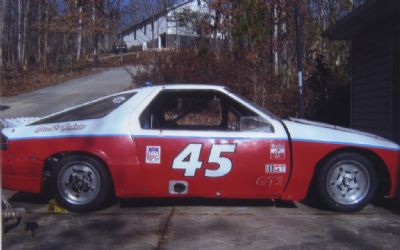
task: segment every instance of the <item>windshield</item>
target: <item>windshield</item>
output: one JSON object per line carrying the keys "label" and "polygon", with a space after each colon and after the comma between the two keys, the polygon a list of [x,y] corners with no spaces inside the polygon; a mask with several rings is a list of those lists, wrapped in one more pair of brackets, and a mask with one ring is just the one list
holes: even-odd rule
{"label": "windshield", "polygon": [[225,87],[226,90],[231,93],[236,97],[243,101],[244,102],[248,104],[254,108],[261,111],[262,112],[266,114],[272,118],[277,120],[281,120],[281,118],[277,116],[261,106],[258,105],[254,103],[248,99],[244,97],[235,91],[227,87]]}

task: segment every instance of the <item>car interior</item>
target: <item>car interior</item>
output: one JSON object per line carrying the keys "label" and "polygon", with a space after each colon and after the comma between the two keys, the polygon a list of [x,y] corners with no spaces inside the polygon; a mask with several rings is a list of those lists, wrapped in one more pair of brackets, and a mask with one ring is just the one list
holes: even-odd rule
{"label": "car interior", "polygon": [[258,115],[244,106],[234,100],[230,97],[216,91],[208,90],[165,90],[160,92],[140,116],[140,124],[143,129],[195,130],[206,130],[229,131],[258,130],[261,126],[265,130],[271,131],[272,126],[259,119]]}

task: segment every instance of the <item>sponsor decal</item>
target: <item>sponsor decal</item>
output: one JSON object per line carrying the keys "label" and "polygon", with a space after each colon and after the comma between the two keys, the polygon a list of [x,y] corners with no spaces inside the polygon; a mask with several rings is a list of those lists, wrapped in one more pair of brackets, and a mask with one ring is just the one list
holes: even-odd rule
{"label": "sponsor decal", "polygon": [[265,167],[265,173],[286,173],[286,165],[284,164],[266,164]]}
{"label": "sponsor decal", "polygon": [[37,133],[43,133],[57,131],[63,132],[66,131],[72,131],[81,130],[85,128],[86,128],[87,125],[86,124],[78,123],[66,123],[64,124],[47,125],[43,125],[36,128],[34,132]]}
{"label": "sponsor decal", "polygon": [[153,164],[159,164],[161,160],[161,147],[159,146],[146,146],[146,163]]}
{"label": "sponsor decal", "polygon": [[112,99],[113,103],[117,104],[121,103],[125,101],[125,97],[121,96],[117,97],[116,96],[113,100]]}
{"label": "sponsor decal", "polygon": [[285,144],[281,143],[272,143],[270,147],[270,159],[275,160],[284,160],[285,158]]}

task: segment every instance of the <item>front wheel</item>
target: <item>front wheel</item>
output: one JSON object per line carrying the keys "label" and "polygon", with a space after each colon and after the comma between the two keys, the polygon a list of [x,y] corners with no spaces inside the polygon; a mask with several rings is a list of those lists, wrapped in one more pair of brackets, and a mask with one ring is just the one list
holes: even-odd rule
{"label": "front wheel", "polygon": [[362,210],[372,200],[376,193],[377,189],[377,174],[372,162],[363,156],[355,153],[341,153],[330,158],[322,165],[317,177],[317,184],[319,196],[322,201],[331,210],[343,212],[352,212]]}
{"label": "front wheel", "polygon": [[60,205],[71,211],[80,212],[92,211],[98,209],[106,202],[109,197],[111,188],[111,182],[109,174],[104,165],[96,159],[88,156],[80,155],[71,155],[63,158],[60,161],[53,170],[51,181],[52,181],[52,185],[53,195]]}

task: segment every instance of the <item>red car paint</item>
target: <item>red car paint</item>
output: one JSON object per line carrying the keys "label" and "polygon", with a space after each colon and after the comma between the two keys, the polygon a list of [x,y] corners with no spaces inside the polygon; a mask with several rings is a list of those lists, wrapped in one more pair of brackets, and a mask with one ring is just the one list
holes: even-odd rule
{"label": "red car paint", "polygon": [[[45,160],[60,152],[79,152],[93,155],[102,160],[108,168],[113,180],[117,197],[175,197],[167,190],[168,180],[186,180],[189,185],[188,193],[180,196],[203,197],[256,198],[279,198],[289,200],[303,200],[307,193],[314,171],[320,160],[334,151],[349,147],[345,145],[310,142],[293,142],[292,149],[294,153],[290,153],[289,142],[282,140],[259,140],[207,138],[201,139],[157,138],[145,137],[133,138],[127,136],[111,136],[39,139],[15,140],[9,142],[9,149],[2,152],[2,174],[3,187],[22,191],[39,193],[42,189],[42,175]],[[214,169],[216,165],[207,163],[207,157],[209,153],[211,144],[221,144],[231,143],[237,145],[235,153],[226,153],[225,156],[231,159],[233,167],[230,173],[224,177],[216,178],[204,177],[204,169]],[[203,149],[199,159],[203,162],[202,168],[197,170],[195,177],[185,177],[182,171],[171,168],[173,160],[188,143],[203,143]],[[398,167],[400,163],[398,151],[368,148],[381,157],[388,169],[391,183],[391,187],[388,197],[395,197],[398,173]],[[160,145],[163,150],[161,154],[162,161],[161,165],[145,164],[145,145]],[[293,165],[283,174],[265,173],[265,162],[282,163],[291,166],[291,155],[293,155]],[[268,159],[271,142],[285,144],[285,160],[272,160]],[[34,155],[15,156],[20,152],[28,152],[33,148],[37,149]]]}
{"label": "red car paint", "polygon": [[[306,121],[283,121],[259,110],[255,107],[247,104],[222,87],[196,85],[147,87],[137,91],[135,97],[129,99],[114,112],[101,119],[91,119],[75,122],[55,122],[49,125],[30,125],[17,127],[3,131],[8,138],[7,149],[1,150],[2,188],[38,193],[43,190],[43,173],[46,161],[50,158],[60,154],[77,153],[90,155],[102,161],[110,173],[117,197],[203,197],[256,198],[276,198],[288,200],[303,200],[307,193],[313,177],[320,162],[330,155],[341,150],[361,150],[374,155],[384,163],[383,168],[387,170],[390,183],[389,197],[395,197],[399,177],[400,155],[400,147],[394,143],[379,137],[342,128],[330,127],[324,124],[310,123]],[[196,130],[187,130],[147,128],[139,122],[140,116],[157,95],[168,88],[173,91],[183,89],[191,89],[211,90],[232,99],[266,120],[273,129],[267,132],[258,130],[251,131],[225,130],[218,131],[210,129]],[[185,176],[185,170],[174,167],[175,159],[191,144],[201,145],[196,163],[201,164],[192,175]],[[218,157],[231,165],[228,171],[216,178],[207,176],[206,171],[219,169],[221,164],[210,163],[213,153],[213,148],[219,145],[230,145],[233,151],[220,151]],[[170,181],[184,181],[189,185],[186,193],[175,194],[168,189]],[[159,158],[157,163],[146,163],[149,145],[155,148]],[[281,149],[282,153],[271,154],[275,146]]]}

